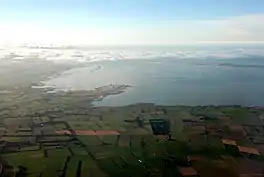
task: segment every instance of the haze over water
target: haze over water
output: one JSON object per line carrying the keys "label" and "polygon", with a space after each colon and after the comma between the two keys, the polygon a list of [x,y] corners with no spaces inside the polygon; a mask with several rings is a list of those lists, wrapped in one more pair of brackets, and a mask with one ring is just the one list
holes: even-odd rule
{"label": "haze over water", "polygon": [[[36,59],[72,63],[81,63],[84,67],[71,70],[54,79],[46,81],[46,85],[54,85],[59,89],[85,89],[89,90],[95,87],[111,84],[129,84],[133,87],[122,94],[108,97],[95,105],[123,105],[141,102],[154,102],[158,104],[174,105],[183,104],[187,105],[220,104],[264,105],[263,90],[264,24],[264,0],[224,0],[220,1],[204,0],[126,0],[122,1],[110,0],[68,1],[62,0],[56,1],[52,0],[40,1],[29,0],[25,1],[7,0],[9,1],[0,1],[1,22],[0,35],[0,60],[26,60],[31,61]],[[102,46],[122,46],[119,48]],[[123,46],[137,46],[128,48]],[[150,45],[150,47],[141,45]]]}
{"label": "haze over water", "polygon": [[[91,63],[82,68],[78,68],[65,72],[60,76],[45,82],[48,85],[55,85],[57,89],[89,90],[93,88],[110,84],[127,84],[133,87],[118,95],[108,96],[99,102],[93,102],[98,106],[118,106],[139,103],[153,103],[167,105],[224,105],[228,104],[251,105],[264,105],[264,59],[261,53],[263,46],[225,47],[203,47],[202,49],[198,48],[187,49],[179,55],[166,55],[154,56],[150,58],[123,59],[107,61],[99,61]],[[169,51],[179,54],[179,48],[175,47],[166,50],[162,49],[162,51]],[[159,50],[153,48],[149,51]],[[129,49],[132,51],[139,49]],[[257,53],[253,55],[252,51]]]}

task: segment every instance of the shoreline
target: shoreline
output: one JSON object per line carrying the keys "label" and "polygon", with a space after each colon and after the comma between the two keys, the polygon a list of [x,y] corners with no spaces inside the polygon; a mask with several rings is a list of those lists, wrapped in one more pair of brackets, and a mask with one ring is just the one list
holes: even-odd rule
{"label": "shoreline", "polygon": [[[46,99],[49,100],[51,96],[57,99],[54,103],[52,106],[56,107],[55,102],[60,102],[59,99],[65,99],[62,97],[74,97],[73,100],[86,100],[86,104],[93,107],[121,107],[133,105],[142,104],[141,102],[118,106],[104,105],[100,106],[94,105],[93,102],[98,102],[102,101],[105,97],[113,95],[118,95],[124,93],[128,89],[134,86],[126,85],[112,84],[99,87],[95,88],[91,90],[58,90],[58,92],[54,86],[47,86],[42,82],[47,79],[54,78],[59,76],[65,72],[71,69],[88,66],[87,64],[83,65],[75,65],[77,64],[70,65],[66,63],[56,63],[49,61],[45,61],[39,60],[32,63],[22,62],[16,65],[21,66],[18,71],[12,75],[8,76],[10,83],[1,87],[0,91],[0,95],[3,100],[8,100],[8,105],[15,105],[20,108],[24,101],[33,100],[37,99],[41,102]],[[148,102],[144,103],[145,104],[154,104],[160,106],[173,107],[177,106],[190,107],[235,107],[256,108],[260,108],[264,107],[263,105],[253,105],[245,106],[247,105],[227,104],[215,105],[211,104],[203,105],[184,105],[178,104],[170,105]],[[16,83],[18,77],[23,79],[18,81],[23,83],[20,87],[14,86],[13,82],[17,85]],[[46,72],[39,71],[36,67],[50,68],[47,70],[43,70]],[[27,77],[28,72],[34,79],[28,81]],[[6,70],[9,72],[13,70],[17,66],[10,65],[10,71]],[[4,102],[1,107],[7,107]],[[23,78],[27,78],[24,82]],[[28,71],[24,74],[23,76],[24,71]],[[43,108],[45,109],[45,105]]]}

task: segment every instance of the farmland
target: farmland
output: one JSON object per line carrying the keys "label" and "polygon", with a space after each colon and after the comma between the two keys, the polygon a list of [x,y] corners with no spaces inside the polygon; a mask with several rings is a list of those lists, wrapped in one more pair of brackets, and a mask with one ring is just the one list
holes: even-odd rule
{"label": "farmland", "polygon": [[[220,169],[231,175],[237,175],[241,172],[235,170],[244,159],[248,159],[253,162],[264,163],[263,149],[258,149],[263,142],[264,133],[261,116],[264,112],[261,108],[253,108],[229,106],[222,107],[208,106],[201,107],[173,106],[168,107],[151,104],[137,104],[121,107],[89,107],[89,113],[80,115],[70,111],[63,111],[40,117],[10,118],[5,119],[2,126],[1,151],[1,160],[14,168],[21,166],[25,167],[27,176],[64,176],[69,177],[77,175],[78,167],[81,163],[79,176],[146,176],[150,175],[163,176],[184,176],[185,172],[191,169],[201,176],[208,176],[211,172],[204,168],[209,165],[216,171]],[[171,125],[171,139],[165,136],[153,134],[149,121],[157,118],[169,120]],[[254,117],[250,120],[246,117],[242,120],[238,118],[242,112],[249,117]],[[137,122],[137,117],[141,117],[142,123]]]}

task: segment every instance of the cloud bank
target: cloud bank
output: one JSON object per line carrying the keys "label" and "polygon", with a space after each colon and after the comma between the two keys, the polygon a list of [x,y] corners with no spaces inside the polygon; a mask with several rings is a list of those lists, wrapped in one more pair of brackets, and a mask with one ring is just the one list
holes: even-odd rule
{"label": "cloud bank", "polygon": [[37,46],[10,47],[4,46],[0,47],[0,60],[5,61],[32,60],[46,60],[58,62],[85,62],[108,61],[120,60],[137,59],[159,59],[163,58],[182,59],[210,59],[214,58],[221,59],[244,58],[264,58],[264,46],[253,46],[237,47],[232,45],[227,47],[222,48],[221,46],[217,47],[207,46],[190,46],[182,47],[184,46],[164,47],[121,47],[100,48],[80,47],[76,46],[66,47],[35,47]]}

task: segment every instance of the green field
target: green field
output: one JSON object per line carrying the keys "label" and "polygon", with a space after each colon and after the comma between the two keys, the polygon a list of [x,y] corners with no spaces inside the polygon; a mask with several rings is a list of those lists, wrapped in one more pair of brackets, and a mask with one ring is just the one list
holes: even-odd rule
{"label": "green field", "polygon": [[[184,120],[200,121],[201,115],[209,114],[212,117],[202,121],[209,127],[219,126],[220,131],[223,136],[228,136],[234,133],[229,127],[229,124],[221,125],[223,123],[221,117],[231,117],[228,123],[235,125],[241,125],[251,123],[247,119],[248,116],[253,116],[252,110],[247,108],[227,107],[159,107],[159,109],[167,109],[166,114],[158,115],[147,113],[150,108],[146,107],[142,116],[144,120],[144,126],[140,127],[134,122],[124,122],[124,120],[133,120],[141,111],[140,106],[127,106],[129,107],[105,109],[102,112],[103,120],[88,120],[80,119],[67,121],[72,129],[77,130],[115,130],[120,132],[119,136],[115,135],[101,136],[86,136],[86,135],[70,137],[42,137],[42,140],[59,141],[75,139],[74,141],[64,143],[60,146],[47,151],[45,159],[43,150],[3,154],[2,157],[7,160],[13,166],[18,166],[22,164],[28,168],[28,172],[30,176],[37,176],[40,172],[44,172],[42,176],[56,176],[62,172],[67,157],[70,158],[66,172],[67,177],[75,176],[76,174],[79,161],[82,161],[82,177],[95,176],[124,176],[142,176],[146,175],[146,169],[156,171],[161,170],[166,168],[163,162],[165,157],[173,157],[179,160],[186,159],[187,155],[202,156],[213,161],[216,166],[224,165],[221,156],[241,158],[243,157],[236,148],[231,149],[225,148],[219,136],[212,134],[200,134],[195,133],[196,129],[192,130],[192,126],[188,128]],[[163,137],[153,135],[148,120],[156,118],[161,118],[170,120],[171,124],[172,142]],[[250,127],[245,127],[248,133],[255,136],[256,141],[263,141],[263,131]],[[237,142],[239,145],[250,146],[248,139],[238,137]],[[177,168],[165,170],[168,176],[178,173]],[[53,127],[54,130],[67,128],[62,124],[48,125]],[[6,140],[12,142],[21,140],[19,137],[12,138],[7,137]],[[203,167],[197,165],[197,169],[203,169]],[[263,160],[262,156],[254,159]],[[151,112],[155,111],[152,106]],[[259,110],[258,114],[263,114]],[[46,127],[38,129],[45,129]],[[213,131],[213,128],[209,129]]]}

